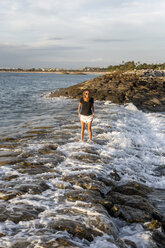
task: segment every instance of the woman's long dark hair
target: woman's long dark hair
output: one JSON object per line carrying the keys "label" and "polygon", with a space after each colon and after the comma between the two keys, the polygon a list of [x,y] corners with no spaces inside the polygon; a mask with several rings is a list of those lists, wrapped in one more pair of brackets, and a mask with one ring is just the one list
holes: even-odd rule
{"label": "woman's long dark hair", "polygon": [[85,92],[88,91],[89,93],[89,100],[91,98],[91,94],[89,90],[87,89],[85,90],[84,90],[82,94],[84,99],[85,97]]}

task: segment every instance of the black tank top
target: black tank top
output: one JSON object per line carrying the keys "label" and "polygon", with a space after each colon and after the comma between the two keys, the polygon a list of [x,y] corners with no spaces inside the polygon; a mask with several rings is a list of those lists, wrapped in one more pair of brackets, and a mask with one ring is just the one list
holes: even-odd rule
{"label": "black tank top", "polygon": [[80,100],[81,105],[81,109],[80,114],[85,115],[87,116],[92,115],[92,108],[94,101],[94,99],[92,98],[89,99],[89,102],[84,101],[83,96]]}

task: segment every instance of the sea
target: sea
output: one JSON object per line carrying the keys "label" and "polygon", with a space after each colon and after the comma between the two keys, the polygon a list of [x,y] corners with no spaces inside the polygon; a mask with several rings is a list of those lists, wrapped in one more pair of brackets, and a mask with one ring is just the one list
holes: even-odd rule
{"label": "sea", "polygon": [[[100,176],[109,179],[110,173],[115,171],[121,178],[116,184],[121,185],[131,181],[142,183],[158,191],[152,198],[160,212],[164,214],[165,206],[165,112],[150,113],[139,110],[131,103],[120,105],[107,101],[95,101],[95,115],[92,126],[93,142],[89,144],[87,128],[85,132],[84,142],[80,142],[80,122],[78,116],[78,108],[79,100],[60,97],[49,98],[49,94],[56,89],[67,87],[97,77],[97,74],[75,75],[48,73],[6,73],[0,72],[0,202],[0,247],[8,248],[13,247],[59,247],[50,242],[64,240],[71,245],[61,247],[119,248],[109,233],[102,231],[102,235],[94,236],[92,240],[85,240],[78,236],[72,236],[71,232],[64,230],[52,231],[54,223],[65,220],[74,222],[93,228],[98,231],[97,218],[104,218],[97,208],[92,207],[84,201],[77,200],[73,201],[67,198],[67,194],[74,190],[76,191],[85,189],[81,184],[74,184],[74,180],[80,175],[87,176],[91,175]],[[112,224],[116,227],[115,232],[117,239],[126,239],[135,243],[138,248],[150,248],[155,247],[150,232],[139,223],[128,224],[121,220],[109,217]],[[109,188],[105,187],[103,193],[108,192]]]}

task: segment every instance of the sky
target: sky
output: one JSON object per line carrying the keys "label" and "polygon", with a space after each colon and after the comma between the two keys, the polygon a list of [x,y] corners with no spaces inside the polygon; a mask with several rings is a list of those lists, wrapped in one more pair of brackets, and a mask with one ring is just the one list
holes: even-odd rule
{"label": "sky", "polygon": [[75,69],[87,66],[102,67],[107,67],[108,65],[119,64],[123,61],[132,61],[144,63],[161,63],[165,62],[165,0],[61,0],[0,0],[0,68],[30,68],[34,67],[37,68],[52,67]]}

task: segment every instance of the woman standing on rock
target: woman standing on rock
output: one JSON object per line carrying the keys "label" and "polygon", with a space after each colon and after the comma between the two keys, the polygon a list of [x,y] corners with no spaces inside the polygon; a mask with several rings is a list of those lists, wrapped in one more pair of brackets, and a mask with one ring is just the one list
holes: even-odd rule
{"label": "woman standing on rock", "polygon": [[91,128],[93,119],[94,117],[94,100],[91,96],[90,98],[90,94],[89,90],[85,90],[83,93],[83,97],[80,100],[80,102],[78,108],[78,114],[80,119],[81,125],[81,141],[83,141],[85,127],[85,123],[87,124],[88,128],[89,138],[89,142],[93,141],[92,140],[92,132]]}

